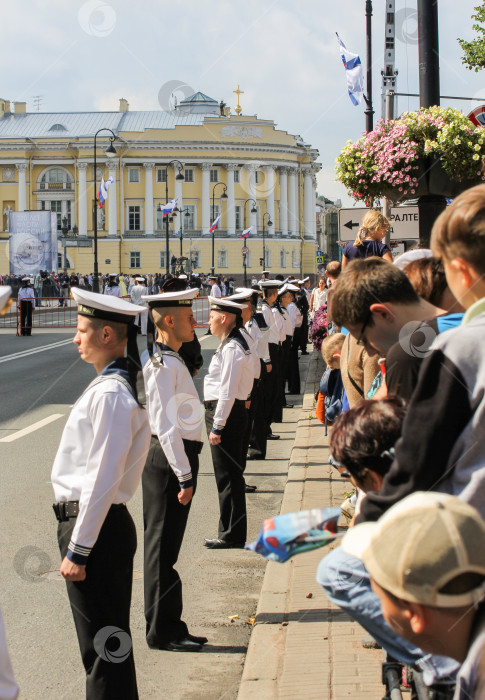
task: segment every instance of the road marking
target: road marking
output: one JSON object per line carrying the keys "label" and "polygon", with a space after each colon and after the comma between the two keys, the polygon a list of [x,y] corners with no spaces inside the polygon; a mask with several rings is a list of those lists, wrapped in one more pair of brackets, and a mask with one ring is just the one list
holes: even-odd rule
{"label": "road marking", "polygon": [[64,346],[72,343],[72,338],[68,339],[70,340],[61,341],[47,345],[34,348],[27,350],[22,351],[0,358],[0,363],[2,363],[17,359],[18,359],[49,350],[50,349]]}
{"label": "road marking", "polygon": [[0,443],[12,442],[33,432],[49,424],[62,417],[65,414],[53,414],[35,423],[30,426],[20,430],[8,436],[4,437],[0,439]]}

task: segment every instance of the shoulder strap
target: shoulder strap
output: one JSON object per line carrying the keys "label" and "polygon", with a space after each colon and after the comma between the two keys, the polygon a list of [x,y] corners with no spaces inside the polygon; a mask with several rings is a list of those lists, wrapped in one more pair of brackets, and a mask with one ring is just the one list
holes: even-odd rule
{"label": "shoulder strap", "polygon": [[79,401],[90,389],[106,380],[113,379],[119,382],[127,388],[131,395],[136,399],[133,389],[130,384],[125,378],[118,374],[114,373],[112,374],[104,375],[100,375],[94,378],[90,384],[86,388],[78,400]]}

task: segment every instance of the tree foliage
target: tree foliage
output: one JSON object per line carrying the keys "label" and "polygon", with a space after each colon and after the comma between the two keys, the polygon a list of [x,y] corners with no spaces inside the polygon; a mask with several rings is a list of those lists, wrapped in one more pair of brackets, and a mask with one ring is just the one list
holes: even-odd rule
{"label": "tree foliage", "polygon": [[477,35],[475,39],[471,41],[466,41],[462,39],[457,39],[463,51],[462,63],[466,65],[467,68],[476,72],[485,67],[485,26],[485,0],[482,0],[482,4],[475,7],[476,14],[472,14],[472,18],[476,23],[472,25]]}

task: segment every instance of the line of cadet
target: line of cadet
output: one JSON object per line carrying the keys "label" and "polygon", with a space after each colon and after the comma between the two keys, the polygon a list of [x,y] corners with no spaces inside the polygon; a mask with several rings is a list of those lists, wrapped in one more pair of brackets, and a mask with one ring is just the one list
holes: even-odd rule
{"label": "line of cadet", "polygon": [[[142,297],[149,308],[75,287],[71,292],[78,305],[78,324],[74,341],[83,360],[94,365],[97,375],[74,405],[64,429],[51,476],[56,501],[53,506],[58,523],[58,542],[62,560],[60,571],[66,583],[86,676],[87,700],[138,698],[129,620],[136,535],[135,527],[126,505],[142,481],[144,529],[144,587],[147,646],[177,652],[199,651],[208,640],[191,634],[182,618],[182,584],[176,566],[197,481],[204,420],[193,378],[202,365],[201,346],[196,336],[192,304],[199,290],[187,288],[187,282],[174,278],[167,280],[161,294]],[[271,424],[282,420],[287,379],[290,393],[300,393],[298,353],[303,318],[294,299],[305,292],[282,280],[263,280],[253,289],[240,288],[230,297],[210,299],[209,328],[219,341],[204,381],[205,420],[219,498],[220,513],[217,537],[204,540],[206,548],[243,548],[247,537],[246,493],[257,488],[245,483],[244,474],[247,459],[265,459],[268,440],[279,439],[272,433]],[[148,313],[147,350],[138,357],[136,315]],[[143,383],[138,370],[143,367]]]}

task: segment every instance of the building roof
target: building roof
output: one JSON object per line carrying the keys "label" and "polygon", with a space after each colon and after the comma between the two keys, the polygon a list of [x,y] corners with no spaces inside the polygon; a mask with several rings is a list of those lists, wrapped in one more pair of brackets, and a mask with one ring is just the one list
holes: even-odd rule
{"label": "building roof", "polygon": [[197,102],[202,102],[206,103],[217,104],[216,100],[210,97],[199,91],[192,95],[182,100],[180,104],[192,103]]}
{"label": "building roof", "polygon": [[[0,121],[0,139],[27,138],[60,138],[93,137],[98,130],[104,128],[110,129],[116,134],[123,132],[143,132],[148,129],[173,129],[178,126],[190,126],[203,124],[205,116],[214,117],[214,113],[195,113],[176,110],[170,111],[155,111],[95,112],[32,113],[20,114],[6,114]],[[108,136],[106,132],[98,137]]]}

